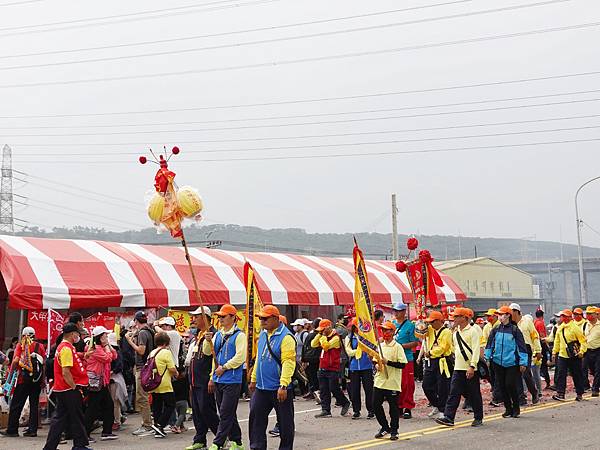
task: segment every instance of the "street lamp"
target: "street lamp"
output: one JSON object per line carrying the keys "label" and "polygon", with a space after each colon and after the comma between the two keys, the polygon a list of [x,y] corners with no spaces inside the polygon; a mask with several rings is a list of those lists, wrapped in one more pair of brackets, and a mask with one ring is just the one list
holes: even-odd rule
{"label": "street lamp", "polygon": [[580,288],[581,304],[587,304],[587,295],[586,288],[584,280],[584,272],[582,252],[581,241],[581,234],[580,230],[581,226],[581,221],[579,217],[578,204],[578,196],[582,188],[594,181],[600,179],[600,175],[587,181],[580,186],[577,190],[575,196],[575,201],[576,223],[577,229],[578,251],[579,272]]}

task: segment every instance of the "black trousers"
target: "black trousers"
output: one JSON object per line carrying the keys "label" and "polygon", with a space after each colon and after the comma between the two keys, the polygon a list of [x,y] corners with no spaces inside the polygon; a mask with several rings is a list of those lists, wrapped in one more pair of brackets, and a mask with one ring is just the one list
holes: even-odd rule
{"label": "black trousers", "polygon": [[551,384],[551,381],[548,368],[548,363],[550,352],[547,342],[541,342],[542,352],[542,362],[540,370],[540,374],[544,379],[548,386]]}
{"label": "black trousers", "polygon": [[444,411],[448,396],[450,385],[450,379],[440,372],[439,365],[439,359],[430,359],[428,365],[427,361],[424,363],[422,387],[424,392],[432,407],[438,408],[440,411]]}
{"label": "black trousers", "polygon": [[315,392],[319,390],[319,381],[318,376],[319,364],[319,360],[315,360],[317,361],[312,361],[308,362],[305,370],[308,380],[308,387],[311,392]]}
{"label": "black trousers", "polygon": [[237,417],[237,410],[241,388],[241,384],[230,384],[216,383],[216,401],[218,408],[220,419],[217,432],[213,441],[218,447],[222,447],[227,439],[238,444],[242,444],[242,436]]}
{"label": "black trousers", "polygon": [[[527,363],[527,367],[525,371],[522,375],[523,380],[528,390],[531,394],[533,400],[538,396],[537,387],[534,380],[531,368],[532,358],[532,351],[530,347],[531,346],[527,346],[527,352],[528,356]],[[527,402],[527,398],[524,387],[522,382],[519,386],[519,392],[520,400],[523,404]]]}
{"label": "black trousers", "polygon": [[361,399],[361,392],[360,394],[361,384],[365,395],[365,406],[369,414],[373,411],[373,388],[374,378],[372,369],[366,369],[368,370],[350,371],[350,398],[354,414],[355,413],[360,413],[362,404]]}
{"label": "black trousers", "polygon": [[567,374],[570,370],[571,372],[577,395],[583,395],[585,390],[582,367],[582,359],[576,357],[574,358],[568,358],[558,357],[556,368],[555,379],[556,390],[558,394],[564,395],[566,390],[566,382]]}
{"label": "black trousers", "polygon": [[81,393],[78,389],[55,393],[57,401],[56,415],[52,419],[45,446],[43,450],[57,450],[63,431],[68,428],[73,438],[73,447],[86,447],[89,445],[88,436],[84,426],[83,403],[83,398]]}
{"label": "black trousers", "polygon": [[279,450],[292,450],[293,446],[295,429],[294,420],[293,388],[288,388],[287,393],[287,399],[283,402],[279,402],[277,398],[277,391],[273,391],[256,389],[250,401],[249,426],[249,432],[250,448],[253,450],[267,450],[267,440],[266,431],[268,426],[269,416],[270,412],[275,409],[280,432],[280,439]]}
{"label": "black trousers", "polygon": [[454,420],[458,408],[460,403],[461,396],[468,397],[471,406],[474,412],[474,419],[479,420],[483,420],[483,408],[479,377],[476,371],[472,379],[467,379],[465,370],[457,370],[455,369],[452,376],[450,386],[450,390],[444,413],[445,417]]}
{"label": "black trousers", "polygon": [[330,413],[331,411],[331,396],[333,395],[339,405],[345,405],[349,403],[349,401],[343,393],[339,384],[339,372],[319,369],[318,375],[320,390],[321,405],[322,411]]}
{"label": "black trousers", "polygon": [[38,422],[39,398],[41,390],[41,383],[23,383],[16,386],[10,404],[7,431],[10,434],[18,433],[19,420],[27,398],[29,398],[30,411],[28,432],[36,433],[38,428]]}
{"label": "black trousers", "polygon": [[598,349],[588,350],[585,355],[585,359],[587,360],[587,365],[589,369],[594,375],[592,386],[592,391],[596,392],[600,391],[600,348]]}
{"label": "black trousers", "polygon": [[[377,420],[382,429],[391,433],[396,434],[398,433],[400,412],[398,406],[398,392],[396,391],[387,390],[374,387],[373,392],[373,409]],[[383,401],[387,401],[389,408],[390,420],[389,424],[383,408]]]}
{"label": "black trousers", "polygon": [[175,409],[175,397],[173,392],[168,392],[164,393],[152,393],[152,410],[154,422],[157,425],[161,428],[163,428],[168,424],[169,420]]}
{"label": "black trousers", "polygon": [[102,434],[111,434],[114,421],[114,405],[108,386],[104,386],[100,391],[89,391],[87,406],[85,413],[84,420],[86,431],[89,435],[92,430],[94,421],[98,419],[102,420],[103,427]]}
{"label": "black trousers", "polygon": [[217,414],[216,402],[214,395],[208,392],[208,382],[200,387],[191,387],[191,403],[194,425],[196,432],[193,441],[194,444],[198,443],[203,444],[207,443],[206,435],[210,429],[216,436],[219,423],[219,418]]}
{"label": "black trousers", "polygon": [[492,401],[496,403],[503,403],[503,396],[502,391],[498,382],[496,378],[496,373],[493,367],[494,363],[492,362],[490,365],[490,383],[492,390]]}
{"label": "black trousers", "polygon": [[520,405],[519,390],[518,386],[522,386],[522,378],[519,366],[504,367],[493,362],[492,363],[492,371],[495,375],[495,382],[499,389],[506,411],[511,414],[520,413]]}

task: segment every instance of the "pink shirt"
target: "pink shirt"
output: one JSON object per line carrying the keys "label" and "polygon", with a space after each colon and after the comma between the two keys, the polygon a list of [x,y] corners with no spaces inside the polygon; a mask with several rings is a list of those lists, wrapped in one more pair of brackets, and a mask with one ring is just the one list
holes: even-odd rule
{"label": "pink shirt", "polygon": [[110,382],[111,362],[117,358],[117,354],[115,350],[111,348],[109,351],[97,344],[93,353],[85,359],[87,364],[86,369],[98,375],[104,374],[104,385],[107,386]]}

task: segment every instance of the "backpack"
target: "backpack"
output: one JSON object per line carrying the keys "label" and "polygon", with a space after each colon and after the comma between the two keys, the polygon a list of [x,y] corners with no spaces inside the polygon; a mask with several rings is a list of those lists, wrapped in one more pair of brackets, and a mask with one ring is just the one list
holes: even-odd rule
{"label": "backpack", "polygon": [[301,361],[304,362],[309,362],[318,361],[320,356],[321,351],[320,347],[314,349],[311,345],[312,341],[316,335],[316,332],[311,332],[306,338],[303,344],[302,348],[302,352]]}
{"label": "backpack", "polygon": [[[147,360],[140,372],[140,380],[142,389],[146,392],[150,392],[156,389],[161,385],[162,379],[164,375],[168,369],[166,367],[162,374],[159,374],[155,360],[156,356],[163,350],[159,350],[154,356],[148,356]],[[169,352],[171,350],[165,349]]]}
{"label": "backpack", "polygon": [[39,348],[40,344],[36,342],[34,348],[34,352],[31,354],[32,372],[25,370],[22,371],[23,381],[26,383],[38,383],[42,378],[44,374],[44,364],[39,360],[37,356],[41,356],[39,353]]}

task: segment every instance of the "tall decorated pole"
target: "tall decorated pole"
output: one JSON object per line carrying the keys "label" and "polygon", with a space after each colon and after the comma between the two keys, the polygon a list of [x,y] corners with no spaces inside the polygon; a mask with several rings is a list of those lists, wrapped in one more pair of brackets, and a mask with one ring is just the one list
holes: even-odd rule
{"label": "tall decorated pole", "polygon": [[[180,149],[175,145],[168,156],[166,150],[158,156],[150,149],[154,161],[149,161],[146,156],[140,156],[138,161],[142,164],[149,162],[157,164],[159,168],[155,175],[155,181],[154,185],[155,191],[147,206],[148,216],[158,228],[164,228],[168,230],[173,238],[181,240],[192,279],[198,306],[204,307],[198,283],[191,260],[182,225],[184,219],[191,219],[200,220],[203,207],[202,199],[194,188],[187,186],[179,188],[174,181],[176,174],[168,169],[168,163],[171,157],[180,153]],[[202,316],[207,330],[210,325],[204,314]]]}

